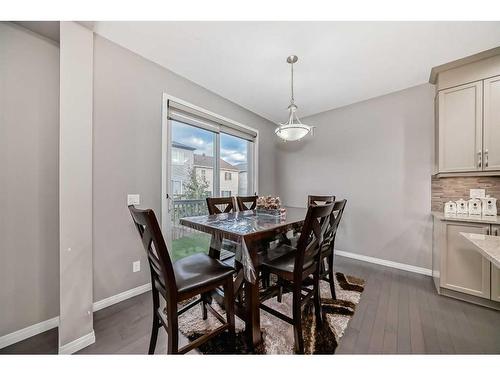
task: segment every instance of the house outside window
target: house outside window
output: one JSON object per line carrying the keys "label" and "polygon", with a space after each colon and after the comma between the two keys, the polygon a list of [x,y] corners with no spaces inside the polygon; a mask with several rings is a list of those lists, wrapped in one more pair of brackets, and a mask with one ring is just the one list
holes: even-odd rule
{"label": "house outside window", "polygon": [[225,180],[228,181],[232,180],[232,176],[231,172],[225,172]]}
{"label": "house outside window", "polygon": [[222,190],[221,193],[221,197],[230,197],[231,195],[231,191],[229,190]]}

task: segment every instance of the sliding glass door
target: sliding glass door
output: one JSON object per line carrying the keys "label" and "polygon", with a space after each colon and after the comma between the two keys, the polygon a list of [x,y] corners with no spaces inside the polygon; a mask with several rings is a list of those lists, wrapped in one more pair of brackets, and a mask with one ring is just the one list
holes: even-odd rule
{"label": "sliding glass door", "polygon": [[194,253],[208,251],[210,236],[181,225],[179,221],[182,217],[207,215],[206,197],[219,197],[255,194],[254,163],[254,150],[255,138],[236,129],[225,127],[209,118],[202,117],[200,113],[194,114],[184,111],[171,110],[164,124],[164,161],[163,182],[162,227],[169,249],[174,261]]}

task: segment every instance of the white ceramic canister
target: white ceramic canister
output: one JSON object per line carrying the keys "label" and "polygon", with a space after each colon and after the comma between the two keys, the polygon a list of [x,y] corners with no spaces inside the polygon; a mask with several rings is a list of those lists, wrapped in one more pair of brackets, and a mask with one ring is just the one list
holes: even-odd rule
{"label": "white ceramic canister", "polygon": [[444,214],[447,215],[456,215],[457,213],[457,205],[456,203],[452,201],[449,201],[445,203],[444,208]]}
{"label": "white ceramic canister", "polygon": [[498,199],[487,196],[487,197],[481,199],[482,201],[482,215],[485,216],[496,216],[497,214],[497,208],[496,204],[497,200]]}
{"label": "white ceramic canister", "polygon": [[457,209],[457,214],[462,215],[467,215],[469,214],[468,207],[468,202],[463,199],[460,199],[456,201]]}
{"label": "white ceramic canister", "polygon": [[481,216],[482,212],[482,207],[481,200],[478,198],[471,198],[468,202],[469,215],[472,216]]}

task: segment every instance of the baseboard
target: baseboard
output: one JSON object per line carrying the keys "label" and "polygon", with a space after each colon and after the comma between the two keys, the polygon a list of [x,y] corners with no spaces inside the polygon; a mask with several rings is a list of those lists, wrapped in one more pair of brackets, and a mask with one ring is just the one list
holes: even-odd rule
{"label": "baseboard", "polygon": [[151,290],[151,283],[148,283],[112,296],[93,303],[93,311],[95,312],[110,306],[141,294]]}
{"label": "baseboard", "polygon": [[58,326],[59,322],[59,316],[40,322],[22,329],[8,334],[0,337],[0,349],[11,345],[24,340],[28,338],[44,332],[48,330],[52,329]]}
{"label": "baseboard", "polygon": [[425,268],[411,265],[402,263],[395,262],[378,258],[367,256],[349,252],[339,250],[335,250],[335,254],[341,256],[380,265],[398,269],[423,275],[432,276],[432,270]]}
{"label": "baseboard", "polygon": [[72,354],[86,347],[95,343],[95,334],[93,329],[89,334],[83,336],[71,342],[60,347],[59,348],[59,354]]}
{"label": "baseboard", "polygon": [[[24,340],[59,326],[59,316],[32,325],[0,337],[0,349]],[[105,308],[148,291],[151,289],[151,284],[148,283],[107,298],[96,302],[93,305],[93,310],[94,312]],[[91,344],[85,344],[82,348],[86,346]],[[64,347],[71,344],[67,344]]]}

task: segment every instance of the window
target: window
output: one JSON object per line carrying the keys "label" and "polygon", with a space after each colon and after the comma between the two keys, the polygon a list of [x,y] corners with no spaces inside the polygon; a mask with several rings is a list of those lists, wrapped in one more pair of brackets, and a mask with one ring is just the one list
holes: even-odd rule
{"label": "window", "polygon": [[254,143],[239,137],[223,133],[220,134],[221,153],[221,164],[227,169],[235,171],[233,172],[225,172],[223,177],[221,174],[220,190],[230,190],[240,195],[245,196],[253,194],[256,190],[253,184],[253,151]]}
{"label": "window", "polygon": [[[210,236],[197,232],[186,230],[180,224],[180,219],[187,216],[207,215],[206,197],[230,197],[237,194],[246,195],[246,192],[255,192],[255,168],[256,164],[254,148],[256,147],[257,132],[249,128],[194,106],[183,104],[169,98],[165,94],[163,103],[167,110],[163,123],[167,127],[163,133],[162,189],[168,190],[162,200],[162,224],[167,240],[171,240],[171,256],[176,260],[194,253],[206,252],[210,243]],[[166,201],[170,194],[172,195],[172,201]]]}
{"label": "window", "polygon": [[254,161],[255,155],[254,150],[257,132],[247,127],[221,117],[199,108],[169,99],[167,103],[168,115],[171,132],[171,180],[182,180],[182,192],[184,199],[204,199],[208,193],[215,197],[231,194],[251,195],[258,189],[254,186],[255,176]]}

